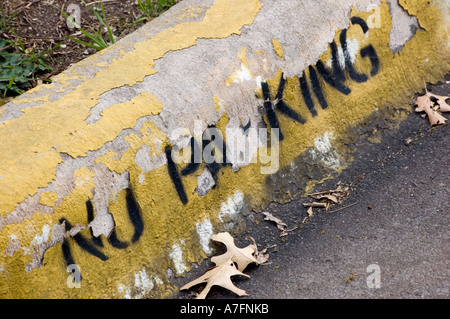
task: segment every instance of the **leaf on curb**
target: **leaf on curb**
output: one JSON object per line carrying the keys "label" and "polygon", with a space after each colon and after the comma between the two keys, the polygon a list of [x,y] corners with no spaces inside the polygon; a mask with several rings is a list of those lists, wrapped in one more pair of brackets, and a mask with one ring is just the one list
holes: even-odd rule
{"label": "leaf on curb", "polygon": [[245,291],[235,286],[231,280],[231,276],[239,275],[247,277],[251,277],[243,273],[237,269],[234,263],[230,257],[227,261],[219,265],[213,267],[207,270],[204,275],[186,284],[179,289],[182,290],[188,289],[194,286],[199,284],[206,283],[205,288],[197,295],[196,299],[205,299],[211,288],[214,285],[223,287],[235,293],[239,296],[246,296],[247,294]]}
{"label": "leaf on curb", "polygon": [[446,101],[449,97],[437,95],[431,93],[426,90],[425,95],[417,97],[414,103],[415,103],[416,107],[415,112],[425,112],[428,117],[429,121],[432,126],[446,124],[448,120],[440,114],[443,112],[450,112],[450,105]]}
{"label": "leaf on curb", "polygon": [[238,248],[234,243],[234,238],[227,232],[223,232],[212,236],[211,237],[212,240],[223,243],[227,247],[227,252],[219,256],[215,256],[211,258],[211,261],[218,265],[223,263],[230,259],[237,264],[238,271],[242,271],[251,263],[258,263],[256,258],[254,257],[257,250],[256,245],[252,244],[244,248]]}

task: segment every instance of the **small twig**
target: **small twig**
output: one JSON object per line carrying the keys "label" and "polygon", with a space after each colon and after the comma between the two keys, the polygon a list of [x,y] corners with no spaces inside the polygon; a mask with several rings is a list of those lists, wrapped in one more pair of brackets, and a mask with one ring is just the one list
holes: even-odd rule
{"label": "small twig", "polygon": [[26,8],[28,8],[32,5],[41,1],[42,0],[34,0],[28,3],[22,3],[18,5],[13,8],[16,13],[17,11],[17,13]]}
{"label": "small twig", "polygon": [[329,213],[334,213],[342,210],[353,206],[357,204],[357,202],[350,204],[346,206],[340,208],[332,211],[327,212]]}
{"label": "small twig", "polygon": [[314,202],[312,203],[303,203],[303,206],[306,207],[325,208],[327,207],[327,203],[324,203]]}
{"label": "small twig", "polygon": [[0,51],[2,51],[8,49],[12,47],[12,45],[8,45],[0,49]]}

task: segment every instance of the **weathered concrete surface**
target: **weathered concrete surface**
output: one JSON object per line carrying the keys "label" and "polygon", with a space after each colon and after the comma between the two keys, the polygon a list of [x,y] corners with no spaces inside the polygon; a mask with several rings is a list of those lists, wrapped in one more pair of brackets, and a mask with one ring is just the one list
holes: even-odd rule
{"label": "weathered concrete surface", "polygon": [[[445,2],[403,1],[289,1],[185,0],[160,17],[112,47],[81,62],[54,78],[52,84],[39,87],[0,108],[1,157],[0,162],[0,250],[0,297],[88,298],[109,297],[161,297],[174,292],[167,273],[180,275],[211,252],[208,239],[215,231],[238,229],[243,215],[251,209],[258,211],[272,201],[285,202],[301,196],[319,181],[336,175],[352,161],[352,155],[346,144],[354,140],[356,128],[382,121],[396,126],[408,111],[411,94],[422,89],[423,83],[441,79],[450,68],[447,37],[448,6]],[[213,125],[222,132],[227,143],[226,129],[240,128],[240,139],[248,142],[252,128],[280,129],[279,144],[273,133],[268,155],[262,137],[249,141],[253,162],[233,160],[233,149],[227,148],[229,164],[175,165],[170,152],[182,148],[189,155],[189,145],[202,140],[202,131]],[[75,263],[83,279],[74,283],[66,268]],[[203,136],[205,147],[214,138]]]}

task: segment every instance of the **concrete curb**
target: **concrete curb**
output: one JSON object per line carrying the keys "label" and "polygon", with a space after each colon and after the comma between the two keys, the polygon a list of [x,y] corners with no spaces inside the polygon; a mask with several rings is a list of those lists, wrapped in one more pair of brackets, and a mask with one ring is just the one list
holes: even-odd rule
{"label": "concrete curb", "polygon": [[[272,201],[285,202],[304,194],[319,181],[339,174],[353,159],[347,145],[362,128],[373,131],[373,141],[377,140],[375,125],[381,122],[396,126],[409,110],[412,95],[423,88],[425,82],[435,82],[449,72],[448,43],[443,43],[442,36],[448,29],[445,3],[423,1],[330,1],[287,1],[184,0],[169,11],[108,49],[92,56],[55,77],[52,84],[38,87],[0,108],[1,164],[0,181],[0,252],[0,297],[81,298],[165,297],[178,289],[170,283],[171,274],[183,275],[193,262],[198,262],[213,252],[208,237],[220,230],[238,230],[245,212],[260,210]],[[243,159],[239,157],[236,145],[243,145]]]}

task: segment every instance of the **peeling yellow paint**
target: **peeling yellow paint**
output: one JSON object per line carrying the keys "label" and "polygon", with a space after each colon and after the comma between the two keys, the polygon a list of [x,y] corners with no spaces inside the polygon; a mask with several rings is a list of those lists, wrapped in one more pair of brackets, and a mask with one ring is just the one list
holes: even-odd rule
{"label": "peeling yellow paint", "polygon": [[12,102],[14,104],[30,103],[43,102],[49,102],[49,100],[50,94],[47,94],[47,95],[35,97],[36,98],[29,98],[21,97],[13,99]]}
{"label": "peeling yellow paint", "polygon": [[180,21],[184,20],[188,18],[194,18],[200,16],[204,11],[204,9],[202,7],[198,6],[189,6],[182,11],[177,18]]}
{"label": "peeling yellow paint", "polygon": [[249,68],[246,55],[247,51],[248,50],[244,47],[238,52],[237,56],[241,61],[240,69],[236,71],[233,72],[225,81],[225,85],[229,86],[230,85],[234,83],[242,83],[242,82],[247,80],[254,79],[255,78],[252,72]]}
{"label": "peeling yellow paint", "polygon": [[284,53],[281,43],[277,40],[273,39],[272,42],[273,47],[278,57],[281,58],[283,57]]}
{"label": "peeling yellow paint", "polygon": [[160,156],[164,151],[162,145],[167,139],[157,126],[152,121],[148,121],[143,123],[141,130],[142,138],[138,137],[136,134],[132,133],[128,135],[124,138],[131,147],[119,158],[118,154],[110,150],[102,156],[98,157],[95,161],[95,163],[103,163],[109,170],[121,173],[128,169],[130,164],[134,162],[134,158],[137,152],[143,145],[147,145],[151,147],[151,156]]}
{"label": "peeling yellow paint", "polygon": [[[122,129],[133,127],[140,117],[147,115],[148,108],[133,103],[133,108],[129,108],[131,102],[110,107],[105,111],[100,121],[90,126],[85,121],[91,108],[97,105],[99,97],[104,93],[114,88],[126,85],[133,85],[156,72],[153,68],[154,61],[162,57],[169,51],[184,49],[195,45],[198,38],[224,38],[234,34],[240,34],[241,27],[251,24],[262,6],[258,0],[241,2],[237,0],[217,0],[206,12],[202,21],[182,23],[158,33],[150,39],[136,43],[133,51],[122,52],[122,57],[112,61],[106,69],[100,71],[92,78],[87,78],[72,91],[58,100],[23,110],[23,116],[5,122],[0,127],[0,135],[6,139],[2,146],[9,151],[0,158],[0,167],[14,167],[15,169],[3,173],[0,182],[0,216],[4,216],[27,197],[36,193],[40,187],[44,187],[54,178],[57,164],[62,163],[61,152],[66,153],[73,157],[85,156],[88,151],[96,150],[109,141],[113,140]],[[71,78],[66,75],[60,75],[58,79]],[[73,74],[77,74],[76,67],[72,69]],[[23,146],[23,141],[27,141],[28,147]],[[42,135],[43,131],[48,132],[47,136]]]}
{"label": "peeling yellow paint", "polygon": [[225,101],[222,99],[216,94],[214,94],[213,97],[213,101],[214,107],[217,113],[219,114],[221,109],[222,108]]}
{"label": "peeling yellow paint", "polygon": [[56,203],[58,199],[58,195],[56,193],[50,192],[42,192],[40,198],[39,203],[46,206],[53,207]]}

